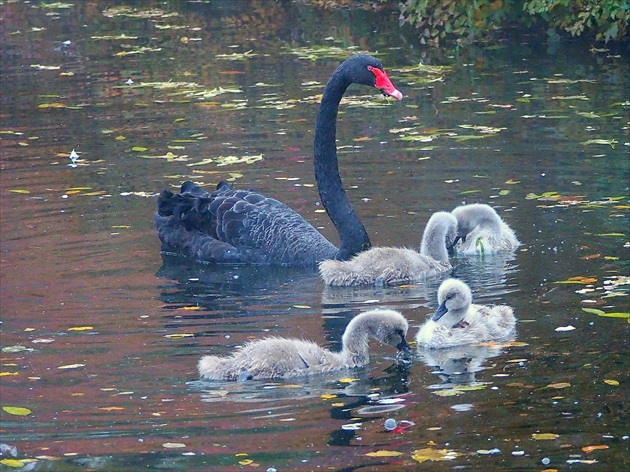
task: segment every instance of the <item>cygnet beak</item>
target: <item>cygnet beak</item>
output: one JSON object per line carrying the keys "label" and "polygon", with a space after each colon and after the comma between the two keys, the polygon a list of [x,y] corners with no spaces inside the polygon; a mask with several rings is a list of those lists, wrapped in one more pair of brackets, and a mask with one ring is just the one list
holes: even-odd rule
{"label": "cygnet beak", "polygon": [[448,310],[445,304],[447,302],[446,301],[439,306],[439,307],[431,319],[436,322],[449,311]]}
{"label": "cygnet beak", "polygon": [[403,337],[401,342],[396,346],[397,350],[401,353],[408,354],[412,354],[412,352],[413,352],[411,348],[404,337]]}
{"label": "cygnet beak", "polygon": [[460,236],[456,236],[451,245],[447,246],[447,251],[450,257],[455,255],[455,250],[454,248],[461,238],[462,239]]}

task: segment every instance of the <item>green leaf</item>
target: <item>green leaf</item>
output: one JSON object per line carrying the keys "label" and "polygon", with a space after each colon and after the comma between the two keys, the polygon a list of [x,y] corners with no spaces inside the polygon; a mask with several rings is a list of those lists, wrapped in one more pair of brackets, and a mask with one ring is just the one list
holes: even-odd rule
{"label": "green leaf", "polygon": [[601,310],[592,308],[582,308],[583,311],[590,313],[595,314],[598,316],[616,318],[622,318],[629,319],[630,321],[630,313],[622,312],[605,312]]}
{"label": "green leaf", "polygon": [[7,413],[12,415],[21,416],[25,416],[31,414],[32,412],[30,409],[22,407],[10,406],[3,406],[2,409]]}

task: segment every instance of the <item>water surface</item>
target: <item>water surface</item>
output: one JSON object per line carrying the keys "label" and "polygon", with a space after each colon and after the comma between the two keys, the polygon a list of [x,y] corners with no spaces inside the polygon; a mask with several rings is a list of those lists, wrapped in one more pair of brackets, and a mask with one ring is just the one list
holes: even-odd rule
{"label": "water surface", "polygon": [[[29,408],[25,416],[1,412],[3,456],[30,470],[268,470],[411,470],[430,456],[436,469],[511,470],[582,467],[592,470],[623,470],[628,464],[628,324],[626,319],[600,316],[583,308],[609,313],[628,313],[628,181],[628,55],[566,42],[557,55],[536,37],[516,35],[491,46],[477,45],[454,54],[421,48],[413,35],[399,29],[396,13],[318,9],[302,4],[268,2],[152,3],[126,10],[98,0],[50,9],[26,2],[2,3],[2,183],[2,406]],[[157,193],[190,178],[210,188],[223,179],[279,197],[336,241],[334,228],[320,208],[312,170],[311,146],[318,97],[330,72],[349,54],[363,49],[380,56],[393,82],[407,95],[401,103],[375,99],[375,91],[352,87],[339,120],[340,163],[346,189],[374,244],[416,246],[430,213],[478,201],[493,205],[516,232],[524,246],[508,257],[454,260],[454,274],[471,284],[477,301],[513,305],[519,321],[515,342],[419,357],[406,369],[395,364],[392,349],[375,345],[369,368],[321,378],[235,384],[199,382],[195,364],[203,353],[227,354],[245,341],[269,334],[308,338],[336,350],[347,321],[366,308],[387,307],[402,311],[413,324],[409,337],[436,307],[437,280],[403,287],[326,289],[313,270],[214,267],[162,256],[152,221]],[[383,426],[386,418],[412,422],[390,433]],[[420,63],[447,69],[406,71]],[[73,148],[80,158],[73,164],[69,158]]]}

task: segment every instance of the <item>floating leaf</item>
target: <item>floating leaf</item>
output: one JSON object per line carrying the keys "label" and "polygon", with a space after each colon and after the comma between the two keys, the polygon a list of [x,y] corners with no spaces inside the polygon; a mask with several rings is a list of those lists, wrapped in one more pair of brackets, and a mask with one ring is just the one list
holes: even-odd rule
{"label": "floating leaf", "polygon": [[194,334],[190,333],[182,333],[178,334],[173,334],[165,335],[164,337],[171,339],[178,339],[188,337],[194,337]]}
{"label": "floating leaf", "polygon": [[618,143],[618,141],[614,139],[607,140],[605,139],[592,139],[580,143],[580,144],[585,145],[593,144],[606,145],[610,145],[614,150],[614,145]]}
{"label": "floating leaf", "polygon": [[71,369],[75,369],[83,367],[85,367],[85,364],[81,364],[79,363],[77,364],[63,365],[58,367],[58,369],[67,370]]}
{"label": "floating leaf", "polygon": [[480,384],[482,385],[456,385],[452,387],[454,388],[448,389],[442,389],[431,392],[436,395],[445,397],[452,396],[460,395],[466,392],[471,391],[482,390],[487,388],[487,385]]}
{"label": "floating leaf", "polygon": [[425,448],[413,451],[412,458],[418,462],[433,461],[440,461],[453,460],[462,454],[452,451],[454,450],[442,449]]}
{"label": "floating leaf", "polygon": [[550,388],[561,389],[566,388],[571,386],[571,384],[567,382],[559,382],[561,383],[556,383],[550,384],[546,387]]}
{"label": "floating leaf", "polygon": [[293,305],[293,308],[302,309],[308,309],[312,308],[311,306],[307,305]]}
{"label": "floating leaf", "polygon": [[2,459],[1,458],[0,463],[9,467],[19,468],[24,467],[27,463],[38,462],[34,459],[27,458],[25,459]]}
{"label": "floating leaf", "polygon": [[594,451],[595,450],[600,450],[607,449],[610,447],[606,445],[592,445],[590,446],[585,446],[581,448],[583,452],[588,453],[590,453]]}
{"label": "floating leaf", "polygon": [[592,277],[580,276],[575,276],[577,277],[572,277],[566,280],[553,282],[556,284],[591,284],[597,282],[597,278]]}
{"label": "floating leaf", "polygon": [[372,457],[394,457],[399,456],[404,454],[402,452],[385,450],[379,450],[377,451],[364,454],[365,456]]}
{"label": "floating leaf", "polygon": [[560,435],[553,433],[535,433],[531,435],[534,440],[553,440],[557,439]]}
{"label": "floating leaf", "polygon": [[95,329],[91,326],[79,326],[75,327],[72,327],[67,330],[69,331],[82,331],[91,330]]}
{"label": "floating leaf", "polygon": [[143,152],[148,150],[148,148],[139,146],[135,146],[130,150],[137,152]]}
{"label": "floating leaf", "polygon": [[629,319],[630,321],[630,313],[622,312],[610,312],[608,313],[598,309],[592,308],[582,308],[583,311],[594,314],[599,315],[597,316],[616,318],[622,318]]}
{"label": "floating leaf", "polygon": [[175,448],[183,448],[187,446],[183,443],[178,443],[166,442],[168,443],[164,443],[161,445],[165,448],[170,448],[168,449]]}
{"label": "floating leaf", "polygon": [[8,190],[13,193],[24,194],[30,194],[30,191],[25,189],[10,189],[12,190]]}
{"label": "floating leaf", "polygon": [[104,407],[98,408],[99,410],[108,411],[122,411],[126,409],[123,407],[116,406],[112,406],[110,407]]}
{"label": "floating leaf", "polygon": [[570,325],[567,326],[559,327],[554,330],[557,332],[564,332],[571,331],[576,329],[574,326]]}
{"label": "floating leaf", "polygon": [[49,66],[37,64],[33,64],[29,67],[34,68],[40,70],[58,70],[62,68],[59,66]]}
{"label": "floating leaf", "polygon": [[29,409],[24,407],[8,406],[3,406],[2,409],[7,413],[12,415],[21,416],[25,416],[30,414],[33,412]]}
{"label": "floating leaf", "polygon": [[337,398],[337,395],[335,394],[322,394],[321,397],[324,400],[332,399]]}
{"label": "floating leaf", "polygon": [[614,386],[619,386],[619,381],[610,379],[604,379],[603,382],[609,385]]}
{"label": "floating leaf", "polygon": [[598,235],[596,236],[609,237],[625,237],[625,234],[623,233],[600,233],[595,235]]}

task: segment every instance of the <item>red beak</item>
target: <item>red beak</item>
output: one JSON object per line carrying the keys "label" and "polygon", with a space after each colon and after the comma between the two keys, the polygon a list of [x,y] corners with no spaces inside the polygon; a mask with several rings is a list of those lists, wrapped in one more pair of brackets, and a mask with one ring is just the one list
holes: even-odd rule
{"label": "red beak", "polygon": [[383,70],[373,67],[372,71],[376,77],[375,87],[379,89],[384,93],[397,99],[402,101],[403,95],[399,90],[397,90],[394,86],[387,75]]}

